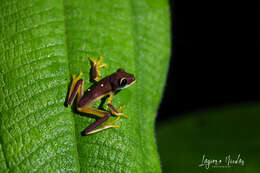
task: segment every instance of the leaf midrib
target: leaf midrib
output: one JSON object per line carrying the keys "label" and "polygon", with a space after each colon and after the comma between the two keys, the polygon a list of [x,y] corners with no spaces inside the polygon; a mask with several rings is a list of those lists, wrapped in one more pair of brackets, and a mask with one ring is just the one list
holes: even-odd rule
{"label": "leaf midrib", "polygon": [[[67,65],[68,71],[67,78],[69,82],[71,78],[71,73],[69,63],[70,62],[69,57],[68,46],[67,31],[66,24],[65,9],[64,0],[62,0],[62,8],[63,16],[64,32],[65,48],[67,60]],[[77,169],[79,173],[80,171],[80,167],[79,156],[77,144],[76,132],[75,127],[75,123],[74,112],[72,112],[72,116],[73,116],[72,120],[72,124],[74,128],[73,127],[74,131],[74,150],[76,154],[77,165]]]}

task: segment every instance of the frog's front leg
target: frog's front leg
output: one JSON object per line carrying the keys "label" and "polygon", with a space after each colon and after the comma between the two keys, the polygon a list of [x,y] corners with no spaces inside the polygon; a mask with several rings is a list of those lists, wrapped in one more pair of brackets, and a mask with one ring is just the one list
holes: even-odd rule
{"label": "frog's front leg", "polygon": [[110,94],[109,92],[109,96],[108,100],[107,105],[112,114],[117,116],[121,116],[127,118],[128,118],[128,115],[126,115],[123,113],[122,112],[122,111],[125,107],[125,105],[121,106],[117,109],[111,104],[113,96],[114,96],[114,94],[112,91]]}
{"label": "frog's front leg", "polygon": [[100,68],[108,66],[105,64],[101,64],[102,59],[103,61],[103,56],[100,56],[98,60],[97,61],[90,57],[89,58],[89,59],[92,63],[92,69],[91,73],[92,75],[92,79],[97,82],[100,80],[99,76],[101,75],[99,69]]}

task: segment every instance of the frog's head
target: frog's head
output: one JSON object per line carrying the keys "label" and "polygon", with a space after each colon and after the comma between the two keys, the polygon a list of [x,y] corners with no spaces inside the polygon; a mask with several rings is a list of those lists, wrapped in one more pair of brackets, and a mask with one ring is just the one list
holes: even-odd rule
{"label": "frog's head", "polygon": [[125,70],[121,68],[119,69],[118,69],[116,73],[113,76],[113,81],[112,79],[113,87],[116,90],[120,90],[128,87],[134,83],[135,83],[136,80],[135,79],[134,75],[126,72],[125,71]]}

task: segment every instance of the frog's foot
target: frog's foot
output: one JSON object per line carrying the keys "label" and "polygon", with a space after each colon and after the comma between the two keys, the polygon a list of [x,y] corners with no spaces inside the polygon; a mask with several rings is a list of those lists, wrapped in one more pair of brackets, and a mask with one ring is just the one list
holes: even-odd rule
{"label": "frog's foot", "polygon": [[[83,74],[81,71],[80,73],[77,77],[74,75],[72,75],[72,79],[73,79],[71,84],[69,93],[68,97],[68,101],[70,105],[71,103],[74,99],[75,95],[76,97],[76,91],[79,94],[83,94],[80,92],[84,91],[82,90],[84,86],[83,85],[83,81],[79,81],[81,77]],[[78,86],[77,84],[78,82]]]}
{"label": "frog's foot", "polygon": [[107,66],[107,64],[101,64],[102,59],[103,61],[103,56],[100,56],[98,60],[97,61],[94,59],[90,57],[89,56],[89,60],[93,63],[92,70],[92,75],[93,81],[94,79],[97,83],[100,79],[99,76],[101,75],[100,72],[100,70],[99,69]]}
{"label": "frog's foot", "polygon": [[111,104],[109,102],[108,106],[112,114],[117,116],[120,117],[128,118],[129,116],[123,113],[122,112],[126,105],[121,106],[117,109],[115,109],[115,107]]}
{"label": "frog's foot", "polygon": [[77,77],[74,75],[72,75],[72,80],[73,78],[72,84],[74,84],[74,87],[75,85],[80,78],[81,78],[82,75],[83,77],[83,73],[81,71],[80,73]]}
{"label": "frog's foot", "polygon": [[82,133],[83,136],[95,133],[109,128],[118,128],[121,126],[119,125],[114,125],[114,123],[118,121],[120,119],[119,115],[117,118],[111,121],[106,122],[101,126],[92,130],[88,132],[87,133],[85,129]]}
{"label": "frog's foot", "polygon": [[119,125],[105,125],[101,127],[93,130],[91,132],[85,133],[82,132],[82,136],[88,135],[91,134],[96,133],[109,128],[118,128],[121,126]]}

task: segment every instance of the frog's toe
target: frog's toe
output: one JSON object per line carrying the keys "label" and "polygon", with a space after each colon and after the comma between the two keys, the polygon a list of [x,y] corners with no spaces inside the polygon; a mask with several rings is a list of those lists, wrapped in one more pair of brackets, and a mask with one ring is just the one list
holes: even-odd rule
{"label": "frog's toe", "polygon": [[129,118],[129,115],[127,115],[123,113],[119,113],[119,116],[123,117],[127,119]]}
{"label": "frog's toe", "polygon": [[103,56],[100,56],[97,62],[98,65],[101,64],[102,59],[103,61]]}
{"label": "frog's toe", "polygon": [[94,64],[98,63],[96,61],[96,60],[91,57],[87,58]]}
{"label": "frog's toe", "polygon": [[123,109],[127,106],[125,104],[123,105],[118,108],[118,112],[122,113]]}
{"label": "frog's toe", "polygon": [[100,67],[99,68],[107,67],[107,64],[103,64],[98,66]]}

